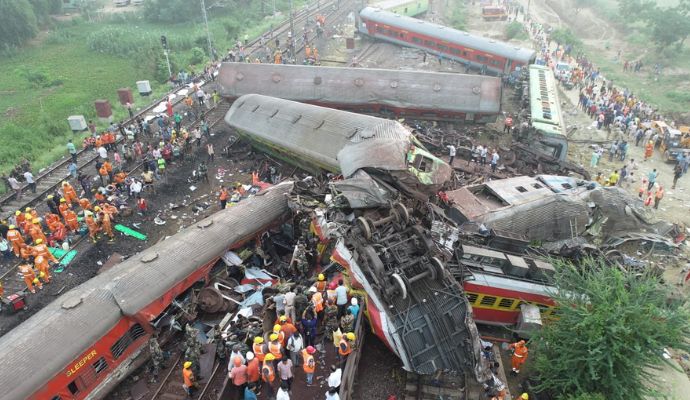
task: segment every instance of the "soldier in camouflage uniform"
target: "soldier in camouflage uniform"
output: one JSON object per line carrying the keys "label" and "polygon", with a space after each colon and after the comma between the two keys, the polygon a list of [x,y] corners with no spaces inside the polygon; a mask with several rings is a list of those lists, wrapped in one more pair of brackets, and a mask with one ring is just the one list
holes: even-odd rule
{"label": "soldier in camouflage uniform", "polygon": [[199,342],[198,335],[199,331],[190,324],[188,323],[185,330],[186,336],[185,347],[186,345],[185,356],[185,360],[192,362],[192,370],[197,380],[201,379],[199,375],[200,371],[199,359],[201,354],[201,343]]}
{"label": "soldier in camouflage uniform", "polygon": [[164,369],[163,361],[164,363],[164,354],[159,345],[157,338],[158,337],[157,333],[154,333],[149,340],[149,350],[152,362],[152,373],[151,382],[157,382],[159,373],[162,367]]}
{"label": "soldier in camouflage uniform", "polygon": [[[300,287],[295,289],[296,296],[295,299],[295,311],[298,318],[300,318],[308,306],[310,302],[309,301],[308,293],[304,291],[304,287]],[[294,324],[297,321],[293,321]]]}
{"label": "soldier in camouflage uniform", "polygon": [[294,251],[293,256],[293,264],[295,265],[297,274],[302,278],[306,278],[308,270],[308,265],[305,245],[301,242],[299,242]]}
{"label": "soldier in camouflage uniform", "polygon": [[354,324],[355,320],[351,310],[347,309],[344,315],[341,317],[340,326],[343,332],[353,332],[354,330]]}
{"label": "soldier in camouflage uniform", "polygon": [[337,306],[329,299],[324,311],[324,322],[326,338],[332,341],[332,335],[333,331],[337,330],[339,325],[337,316],[338,312]]}
{"label": "soldier in camouflage uniform", "polygon": [[222,335],[221,330],[219,325],[214,326],[214,342],[216,345],[216,354],[219,360],[222,362],[225,360],[226,354],[226,342]]}

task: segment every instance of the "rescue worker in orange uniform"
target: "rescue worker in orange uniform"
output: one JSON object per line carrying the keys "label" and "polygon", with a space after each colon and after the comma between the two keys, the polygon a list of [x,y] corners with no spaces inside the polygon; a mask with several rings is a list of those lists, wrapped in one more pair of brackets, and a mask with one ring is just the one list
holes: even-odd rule
{"label": "rescue worker in orange uniform", "polygon": [[62,242],[66,240],[67,234],[67,230],[65,226],[62,222],[59,221],[54,224],[54,229],[48,240],[49,245],[56,248],[59,244],[55,242]]}
{"label": "rescue worker in orange uniform", "polygon": [[62,187],[63,197],[66,201],[66,202],[70,204],[73,203],[78,203],[78,198],[75,189],[68,182],[64,181],[62,183]]}
{"label": "rescue worker in orange uniform", "polygon": [[325,279],[325,275],[320,273],[317,278],[316,287],[317,291],[322,293],[326,291],[328,283]]}
{"label": "rescue worker in orange uniform", "polygon": [[108,183],[109,183],[109,181],[108,177],[109,177],[107,168],[106,167],[105,163],[103,163],[99,169],[98,171],[101,181],[101,185],[104,186]]}
{"label": "rescue worker in orange uniform", "polygon": [[32,222],[34,218],[31,214],[27,212],[27,213],[24,214],[24,223],[23,230],[25,234],[30,236],[33,226]]}
{"label": "rescue worker in orange uniform", "polygon": [[93,209],[92,208],[92,205],[90,201],[86,198],[80,198],[79,201],[80,206],[84,211]]}
{"label": "rescue worker in orange uniform", "polygon": [[273,354],[267,354],[264,360],[261,370],[261,374],[262,380],[265,384],[268,389],[268,398],[270,399],[274,397],[275,393],[274,383],[275,379],[275,373],[273,363],[275,359]]}
{"label": "rescue worker in orange uniform", "polygon": [[36,277],[35,273],[30,264],[24,263],[19,266],[19,270],[22,274],[26,285],[28,289],[31,293],[36,293],[34,286],[35,284],[40,289],[42,289],[42,285]]}
{"label": "rescue worker in orange uniform", "polygon": [[25,244],[24,239],[19,231],[17,230],[15,225],[10,225],[8,231],[6,235],[7,240],[11,243],[15,256],[18,257],[20,256],[20,248],[22,244]]}
{"label": "rescue worker in orange uniform", "polygon": [[226,208],[226,206],[229,195],[227,188],[223,187],[221,187],[219,195],[219,199],[220,209],[222,210]]}
{"label": "rescue worker in orange uniform", "polygon": [[263,363],[265,355],[267,354],[267,350],[263,337],[259,336],[254,337],[254,342],[252,348],[253,352],[258,360]]}
{"label": "rescue worker in orange uniform", "polygon": [[24,260],[28,260],[29,258],[33,253],[33,249],[32,247],[27,245],[27,244],[22,243],[20,246],[20,257]]}
{"label": "rescue worker in orange uniform", "polygon": [[260,384],[260,363],[258,359],[254,355],[251,351],[246,354],[247,366],[247,383],[250,388],[257,392]]}
{"label": "rescue worker in orange uniform", "polygon": [[194,391],[197,387],[197,383],[192,370],[192,362],[186,360],[183,365],[183,387],[190,398],[192,397]]}
{"label": "rescue worker in orange uniform", "polygon": [[352,332],[348,332],[341,337],[338,347],[338,358],[343,366],[344,367],[345,362],[348,356],[352,351],[353,344],[356,338],[355,334]]}
{"label": "rescue worker in orange uniform", "polygon": [[22,230],[24,229],[25,218],[21,211],[17,210],[15,213],[15,217],[16,227],[17,227]]}
{"label": "rescue worker in orange uniform", "polygon": [[114,179],[115,184],[119,187],[124,183],[127,177],[127,173],[122,171],[115,174]]}
{"label": "rescue worker in orange uniform", "polygon": [[78,231],[79,227],[78,219],[76,214],[74,211],[67,209],[63,215],[65,220],[65,224],[70,231],[74,231],[74,232]]}
{"label": "rescue worker in orange uniform", "polygon": [[517,375],[520,371],[521,365],[525,362],[528,357],[528,349],[525,344],[524,339],[509,345],[509,349],[513,349],[512,359],[511,357],[512,370],[511,374]]}
{"label": "rescue worker in orange uniform", "polygon": [[37,211],[36,210],[29,207],[26,207],[25,209],[25,213],[27,213],[31,215],[31,221],[33,221],[33,219],[40,219]]}
{"label": "rescue worker in orange uniform", "polygon": [[96,243],[98,238],[99,227],[91,212],[87,212],[85,217],[85,221],[88,228],[89,234],[90,237],[93,243]]}
{"label": "rescue worker in orange uniform", "polygon": [[313,346],[309,346],[301,351],[302,355],[303,363],[303,371],[305,372],[307,381],[307,385],[311,385],[313,381],[313,377],[315,370],[315,360],[313,355],[316,351]]}
{"label": "rescue worker in orange uniform", "polygon": [[[294,324],[289,321],[288,322],[288,317],[284,315],[279,316],[279,321],[281,332],[282,332],[284,337],[286,338],[285,341],[293,335],[297,330],[297,329],[294,325]],[[286,343],[284,341],[283,345],[284,347]]]}
{"label": "rescue worker in orange uniform", "polygon": [[101,224],[101,227],[102,231],[110,237],[109,241],[111,242],[115,240],[115,238],[112,229],[111,218],[109,214],[103,211],[102,211],[98,213]]}
{"label": "rescue worker in orange uniform", "polygon": [[319,320],[323,319],[321,314],[323,310],[324,307],[323,302],[323,296],[321,292],[317,291],[313,293],[312,294],[311,300],[314,307],[314,311],[318,314]]}
{"label": "rescue worker in orange uniform", "polygon": [[271,355],[273,355],[273,359],[278,360],[282,359],[282,346],[279,340],[279,336],[275,333],[271,333],[269,337],[270,341],[268,344],[268,349]]}
{"label": "rescue worker in orange uniform", "polygon": [[39,275],[43,273],[43,278],[45,283],[49,283],[51,278],[49,270],[50,267],[47,259],[44,256],[40,255],[35,257],[33,261],[36,268],[39,272]]}
{"label": "rescue worker in orange uniform", "polygon": [[651,140],[645,145],[644,160],[645,161],[653,156],[654,145],[652,141]]}
{"label": "rescue worker in orange uniform", "polygon": [[56,263],[59,261],[52,254],[48,249],[48,247],[43,243],[42,239],[38,239],[35,243],[36,243],[32,250],[32,255],[35,257],[41,255],[45,257],[49,260]]}
{"label": "rescue worker in orange uniform", "polygon": [[[100,207],[105,213],[109,215],[111,221],[115,221],[115,218],[118,213],[118,209],[114,206],[108,203],[102,203]],[[94,210],[97,211],[101,211],[99,210]]]}
{"label": "rescue worker in orange uniform", "polygon": [[40,224],[40,220],[38,219],[33,219],[32,224],[33,222],[33,224],[30,231],[30,236],[31,236],[34,243],[39,239],[43,239],[41,240],[45,243],[47,243],[47,238],[44,233]]}
{"label": "rescue worker in orange uniform", "polygon": [[62,198],[61,197],[60,202],[59,209],[60,213],[64,219],[65,214],[65,210],[66,211],[70,209],[70,205],[67,203],[66,199]]}
{"label": "rescue worker in orange uniform", "polygon": [[46,224],[48,228],[52,233],[55,229],[56,225],[56,223],[60,222],[60,218],[58,215],[50,213],[46,213],[45,218]]}

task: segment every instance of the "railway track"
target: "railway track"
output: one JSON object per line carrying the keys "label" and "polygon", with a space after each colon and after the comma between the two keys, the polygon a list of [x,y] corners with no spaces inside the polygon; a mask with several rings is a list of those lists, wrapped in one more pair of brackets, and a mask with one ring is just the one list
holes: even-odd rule
{"label": "railway track", "polygon": [[405,391],[403,400],[436,400],[440,399],[447,400],[464,400],[468,398],[464,380],[462,375],[456,376],[445,375],[440,377],[418,375],[414,373],[408,372],[406,379]]}
{"label": "railway track", "polygon": [[[42,172],[36,175],[35,179],[37,188],[35,193],[24,193],[20,199],[16,199],[14,192],[9,192],[0,197],[1,216],[5,219],[13,215],[14,211],[35,205],[55,190],[62,181],[69,178],[68,166],[72,158],[66,157],[51,165]],[[320,8],[313,4],[295,12],[293,22],[296,31],[307,23],[311,17],[330,10],[332,11],[326,14],[326,22],[331,23],[342,15],[342,10],[349,8],[342,4],[338,10],[332,10],[337,0],[326,2]],[[160,114],[152,111],[169,97],[174,96],[173,107],[178,109],[191,85],[187,85],[172,90],[143,109],[135,114],[133,118],[124,120],[125,126],[133,123],[137,117],[144,118]],[[268,37],[272,40],[278,38],[282,43],[286,43],[290,26],[289,17],[277,27],[249,42],[246,47],[250,49],[249,55],[254,56],[264,51],[264,47],[260,46],[261,38]],[[80,149],[77,154],[77,166],[80,171],[93,164],[98,157],[97,153],[90,149]],[[304,47],[304,43],[296,42],[295,51],[298,55]],[[215,82],[200,81],[202,88],[207,89]],[[22,191],[26,191],[28,186],[23,184]],[[342,2],[353,5],[356,1]],[[301,35],[295,35],[301,42]]]}

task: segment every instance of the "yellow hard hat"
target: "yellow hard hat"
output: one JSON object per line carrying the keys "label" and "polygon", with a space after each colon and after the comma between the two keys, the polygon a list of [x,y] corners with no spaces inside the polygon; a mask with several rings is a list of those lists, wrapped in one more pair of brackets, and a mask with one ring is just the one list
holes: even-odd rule
{"label": "yellow hard hat", "polygon": [[267,353],[264,359],[266,361],[273,361],[275,360],[275,356],[273,354],[269,353],[268,355]]}
{"label": "yellow hard hat", "polygon": [[278,334],[274,333],[272,333],[269,337],[269,338],[271,341],[275,341],[278,340]]}
{"label": "yellow hard hat", "polygon": [[264,342],[264,341],[263,337],[259,336],[256,336],[254,339],[254,344],[260,344]]}
{"label": "yellow hard hat", "polygon": [[63,198],[61,198],[60,201],[61,203],[65,203],[67,201]]}
{"label": "yellow hard hat", "polygon": [[25,212],[29,213],[31,210],[31,208],[30,207],[26,207],[25,210]]}
{"label": "yellow hard hat", "polygon": [[25,219],[29,221],[31,221],[33,217],[30,213],[25,213]]}
{"label": "yellow hard hat", "polygon": [[43,242],[44,241],[40,238],[36,240],[36,244],[42,244]]}
{"label": "yellow hard hat", "polygon": [[47,199],[52,199],[55,197],[53,195],[49,195],[48,194]]}
{"label": "yellow hard hat", "polygon": [[32,220],[33,224],[39,224],[40,222],[41,221],[37,218],[36,218]]}
{"label": "yellow hard hat", "polygon": [[325,278],[324,274],[319,274],[318,276],[318,280],[321,281],[325,280]]}
{"label": "yellow hard hat", "polygon": [[21,211],[17,210],[15,213],[16,216],[19,216],[21,213]]}
{"label": "yellow hard hat", "polygon": [[95,206],[94,209],[94,211],[98,212],[99,211],[102,209],[98,206]]}
{"label": "yellow hard hat", "polygon": [[[282,322],[287,322],[287,316],[283,315],[281,315],[279,319],[281,323]],[[274,328],[275,330],[275,327]]]}
{"label": "yellow hard hat", "polygon": [[529,395],[527,393],[523,393],[520,397],[520,399],[524,400],[528,400],[529,399]]}
{"label": "yellow hard hat", "polygon": [[44,278],[45,276],[45,274],[42,270],[39,274],[40,279],[41,278]]}
{"label": "yellow hard hat", "polygon": [[183,366],[185,369],[189,369],[192,365],[192,362],[188,361],[184,362]]}
{"label": "yellow hard hat", "polygon": [[281,326],[277,324],[273,326],[273,332],[276,333],[280,332],[281,328]]}
{"label": "yellow hard hat", "polygon": [[33,281],[34,284],[36,284],[40,283],[39,279],[37,278],[36,277]]}
{"label": "yellow hard hat", "polygon": [[354,341],[356,338],[355,334],[353,332],[349,332],[346,334],[346,338],[351,341]]}
{"label": "yellow hard hat", "polygon": [[9,229],[16,229],[16,226],[15,225],[11,225],[10,224]]}

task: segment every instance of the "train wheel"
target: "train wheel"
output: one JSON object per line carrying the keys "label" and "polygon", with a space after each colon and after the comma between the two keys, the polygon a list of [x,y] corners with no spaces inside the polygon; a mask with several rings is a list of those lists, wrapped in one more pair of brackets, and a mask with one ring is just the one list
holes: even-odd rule
{"label": "train wheel", "polygon": [[404,204],[398,202],[393,205],[393,209],[397,212],[399,218],[398,222],[400,222],[404,225],[408,225],[410,219],[409,212],[405,206]]}
{"label": "train wheel", "polygon": [[362,234],[367,240],[371,240],[372,236],[372,230],[373,226],[369,224],[369,221],[364,217],[358,217],[356,221],[356,224],[360,230]]}
{"label": "train wheel", "polygon": [[407,290],[406,285],[404,281],[400,275],[394,272],[391,276],[392,283],[396,286],[399,292],[402,299],[405,300],[407,297]]}
{"label": "train wheel", "polygon": [[430,261],[429,268],[431,274],[430,278],[433,280],[441,280],[443,276],[444,267],[442,262],[436,257],[432,257]]}
{"label": "train wheel", "polygon": [[384,277],[386,272],[383,263],[373,247],[371,246],[365,246],[363,250],[365,255],[374,274],[380,277]]}

